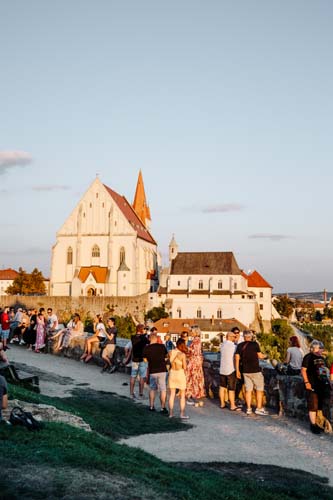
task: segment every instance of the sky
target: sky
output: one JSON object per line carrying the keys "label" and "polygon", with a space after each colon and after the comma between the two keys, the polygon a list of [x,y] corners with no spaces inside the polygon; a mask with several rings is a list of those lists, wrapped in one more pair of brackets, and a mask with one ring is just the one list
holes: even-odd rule
{"label": "sky", "polygon": [[174,233],[181,251],[233,251],[240,267],[246,271],[256,269],[270,282],[276,292],[333,289],[333,233],[331,225],[333,172],[332,166],[333,80],[332,50],[333,44],[333,2],[329,0],[241,0],[234,2],[223,0],[121,0],[60,0],[56,2],[13,0],[0,5],[0,268],[23,266],[28,271],[37,266],[49,277],[52,245],[56,242],[56,233],[98,173],[101,181],[133,201],[138,172],[142,170],[152,221],[152,233],[166,262],[169,241]]}

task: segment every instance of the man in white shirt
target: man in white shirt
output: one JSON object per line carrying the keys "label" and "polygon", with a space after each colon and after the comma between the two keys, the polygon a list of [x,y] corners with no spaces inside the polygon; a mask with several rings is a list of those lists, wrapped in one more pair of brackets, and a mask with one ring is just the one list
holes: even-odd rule
{"label": "man in white shirt", "polygon": [[241,409],[235,405],[235,401],[236,377],[235,364],[234,360],[236,347],[234,342],[236,336],[234,332],[228,332],[225,341],[221,345],[220,350],[221,354],[220,371],[220,387],[219,391],[220,403],[221,408],[225,408],[225,397],[227,388],[230,407],[229,405],[230,411],[236,411]]}
{"label": "man in white shirt", "polygon": [[58,326],[58,319],[56,314],[54,312],[53,314],[52,308],[48,308],[47,313],[47,327],[48,333],[53,333],[57,330]]}

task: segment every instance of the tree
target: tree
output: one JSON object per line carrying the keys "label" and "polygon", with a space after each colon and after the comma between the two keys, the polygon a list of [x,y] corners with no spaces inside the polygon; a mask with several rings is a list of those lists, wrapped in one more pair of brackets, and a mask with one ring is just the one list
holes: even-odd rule
{"label": "tree", "polygon": [[147,312],[145,316],[145,320],[149,319],[155,322],[162,318],[166,318],[169,316],[167,312],[165,311],[165,307],[163,304],[162,306],[156,307],[154,307]]}
{"label": "tree", "polygon": [[42,273],[36,268],[29,275],[23,268],[19,267],[18,276],[14,280],[12,284],[6,290],[7,295],[45,295],[46,291],[44,280]]}
{"label": "tree", "polygon": [[289,318],[293,312],[294,308],[294,301],[292,301],[287,295],[284,295],[277,297],[274,302],[274,305],[279,314],[284,317]]}

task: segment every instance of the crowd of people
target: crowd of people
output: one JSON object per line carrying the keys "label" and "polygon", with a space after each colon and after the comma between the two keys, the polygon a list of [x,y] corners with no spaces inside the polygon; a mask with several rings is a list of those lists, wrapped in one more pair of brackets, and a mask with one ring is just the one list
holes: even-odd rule
{"label": "crowd of people", "polygon": [[[192,327],[190,340],[187,332],[182,332],[175,345],[168,333],[163,342],[155,327],[149,328],[142,324],[137,324],[135,333],[125,347],[125,355],[124,364],[131,363],[130,385],[130,397],[135,400],[144,398],[144,388],[147,383],[149,387],[149,411],[155,412],[155,402],[158,394],[160,402],[160,413],[174,417],[175,403],[179,399],[179,417],[187,420],[186,405],[201,406],[206,395],[203,368],[203,358],[200,331]],[[85,338],[81,362],[88,363],[98,348],[103,364],[102,372],[113,372],[115,368],[114,356],[118,332],[116,326],[115,318],[109,317],[105,323],[101,315],[95,317],[93,325],[93,335],[85,336],[84,327],[79,314],[75,313],[65,328],[59,328],[58,318],[51,308],[32,309],[28,310],[5,307],[0,313],[0,369],[7,361],[5,351],[10,348],[10,344],[17,343],[36,353],[40,353],[49,339],[53,342],[54,350],[60,352],[69,346],[72,339],[81,336]],[[221,410],[227,408],[231,411],[240,411],[244,408],[247,415],[255,414],[261,416],[269,415],[263,405],[264,397],[264,379],[259,360],[266,359],[266,355],[262,353],[253,331],[247,330],[242,333],[235,326],[226,336],[220,347],[220,366],[219,397]],[[277,366],[278,371],[287,375],[302,375],[305,384],[311,432],[316,433],[321,432],[316,423],[317,411],[323,409],[323,403],[329,396],[333,379],[333,363],[330,372],[326,366],[324,347],[321,342],[314,340],[310,346],[310,352],[304,356],[298,338],[295,334],[290,340],[284,363]],[[6,383],[0,379],[0,391],[4,406],[6,403]],[[137,383],[138,393],[134,392]]]}

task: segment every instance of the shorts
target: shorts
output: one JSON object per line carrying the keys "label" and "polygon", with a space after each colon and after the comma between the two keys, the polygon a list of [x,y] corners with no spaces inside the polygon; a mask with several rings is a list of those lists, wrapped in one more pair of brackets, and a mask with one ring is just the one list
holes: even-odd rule
{"label": "shorts", "polygon": [[9,338],[10,330],[10,329],[6,330],[1,330],[1,337],[3,340],[7,340]]}
{"label": "shorts", "polygon": [[253,390],[253,388],[259,391],[264,391],[264,378],[262,372],[258,372],[254,373],[246,373],[242,374],[244,375],[245,390],[248,392]]}
{"label": "shorts", "polygon": [[101,353],[101,355],[106,356],[104,357],[112,358],[113,355],[115,350],[116,345],[114,344],[107,344],[106,346],[102,348]]}
{"label": "shorts", "polygon": [[308,408],[308,411],[311,412],[322,410],[323,406],[323,402],[325,398],[325,394],[322,390],[317,392],[310,390],[306,390],[306,396]]}
{"label": "shorts", "polygon": [[166,391],[166,377],[167,373],[165,372],[158,372],[160,373],[156,373],[150,374],[150,380],[149,384],[151,390]]}
{"label": "shorts", "polygon": [[140,362],[136,362],[132,361],[131,373],[131,377],[136,378],[139,374],[140,378],[145,378],[147,374],[147,370],[148,364],[145,362],[144,361]]}
{"label": "shorts", "polygon": [[231,391],[235,391],[236,389],[236,381],[237,381],[236,377],[236,373],[235,371],[228,375],[226,375],[220,374],[220,387],[226,388]]}

